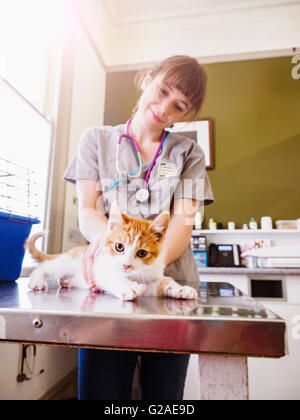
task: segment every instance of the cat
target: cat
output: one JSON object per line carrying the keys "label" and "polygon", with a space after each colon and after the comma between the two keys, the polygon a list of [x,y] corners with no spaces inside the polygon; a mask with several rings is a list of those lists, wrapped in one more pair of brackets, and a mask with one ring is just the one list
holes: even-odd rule
{"label": "cat", "polygon": [[[143,220],[132,218],[121,212],[117,203],[113,201],[108,220],[108,227],[100,254],[95,259],[93,268],[94,282],[94,291],[99,290],[109,293],[122,300],[131,301],[142,295],[183,299],[197,299],[198,295],[196,290],[189,286],[182,286],[171,278],[164,276],[163,272],[165,267],[163,246],[165,235],[170,219],[169,213],[165,212],[156,217],[154,221]],[[43,290],[47,288],[46,277],[57,278],[60,286],[69,288],[74,287],[87,289],[89,287],[82,274],[82,260],[88,246],[74,248],[65,253],[57,255],[44,254],[35,248],[35,243],[38,238],[44,235],[44,232],[34,235],[26,241],[25,245],[35,260],[41,263],[32,273],[30,277],[29,288],[36,290]]]}

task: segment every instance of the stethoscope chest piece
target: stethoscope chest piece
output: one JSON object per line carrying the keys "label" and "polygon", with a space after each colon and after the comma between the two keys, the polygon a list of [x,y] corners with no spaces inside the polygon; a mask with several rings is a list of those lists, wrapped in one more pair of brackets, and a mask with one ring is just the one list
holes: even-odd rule
{"label": "stethoscope chest piece", "polygon": [[149,193],[148,189],[143,188],[139,189],[136,193],[136,200],[140,202],[146,202],[149,198]]}

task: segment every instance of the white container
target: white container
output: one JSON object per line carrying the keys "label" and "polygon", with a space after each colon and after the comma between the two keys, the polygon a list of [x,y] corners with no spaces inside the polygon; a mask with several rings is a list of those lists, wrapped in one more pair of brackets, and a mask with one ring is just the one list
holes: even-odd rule
{"label": "white container", "polygon": [[209,229],[212,230],[216,230],[216,224],[212,218],[210,219],[209,220]]}
{"label": "white container", "polygon": [[298,219],[296,220],[279,220],[275,222],[277,229],[283,229],[290,230],[297,229],[299,225]]}
{"label": "white container", "polygon": [[194,220],[194,225],[196,230],[200,230],[202,227],[202,216],[200,212],[196,212],[196,214]]}
{"label": "white container", "polygon": [[235,230],[235,223],[233,222],[228,222],[228,230],[232,230],[230,231]]}
{"label": "white container", "polygon": [[257,230],[257,223],[254,218],[255,217],[251,217],[249,224],[249,229],[252,230]]}
{"label": "white container", "polygon": [[272,219],[273,218],[269,217],[266,216],[261,218],[261,229],[265,231],[270,230],[272,230],[273,226]]}
{"label": "white container", "polygon": [[212,222],[210,225],[210,230],[217,230],[217,226],[216,222]]}

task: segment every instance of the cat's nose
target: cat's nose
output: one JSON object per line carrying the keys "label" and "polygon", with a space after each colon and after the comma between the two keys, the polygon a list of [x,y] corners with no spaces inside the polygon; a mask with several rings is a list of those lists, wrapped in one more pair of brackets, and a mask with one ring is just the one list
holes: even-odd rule
{"label": "cat's nose", "polygon": [[127,270],[132,268],[132,265],[127,265],[123,264],[124,271],[125,270]]}

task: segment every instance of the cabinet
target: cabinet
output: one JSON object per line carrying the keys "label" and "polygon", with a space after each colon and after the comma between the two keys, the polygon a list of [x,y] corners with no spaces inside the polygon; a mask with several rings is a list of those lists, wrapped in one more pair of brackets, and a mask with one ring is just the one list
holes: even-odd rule
{"label": "cabinet", "polygon": [[[300,321],[300,269],[294,269],[230,269],[204,268],[199,270],[200,281],[222,281],[231,283],[248,295],[252,295],[251,281],[277,281],[282,283],[283,297],[256,297],[261,303],[286,321],[287,325],[287,335],[288,355],[281,359],[270,359],[248,358],[249,385],[249,400],[257,400],[266,399],[273,400],[282,399],[286,400],[293,399],[300,400],[300,365],[299,361],[300,347],[299,327]],[[268,232],[256,231],[208,231],[204,231],[196,231],[192,233],[206,236],[208,243],[235,243],[240,244],[243,240],[254,239],[270,239],[273,245],[300,245],[300,230],[286,231],[273,230]]]}

